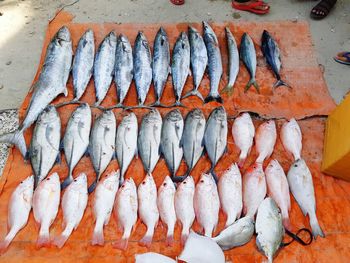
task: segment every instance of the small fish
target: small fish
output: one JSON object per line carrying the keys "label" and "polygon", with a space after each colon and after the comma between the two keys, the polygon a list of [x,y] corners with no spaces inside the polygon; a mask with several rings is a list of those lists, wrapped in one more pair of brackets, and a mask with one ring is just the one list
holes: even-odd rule
{"label": "small fish", "polygon": [[139,254],[135,254],[135,263],[176,263],[176,261],[171,258],[158,253],[152,252],[146,252],[148,253]]}
{"label": "small fish", "polygon": [[300,159],[301,157],[302,143],[302,133],[300,128],[297,122],[293,117],[290,121],[286,121],[282,126],[280,135],[281,137],[282,143],[286,151],[292,154],[294,158],[295,161]]}
{"label": "small fish", "polygon": [[276,88],[280,86],[285,86],[291,88],[289,85],[282,80],[280,75],[281,63],[280,51],[277,43],[269,33],[265,30],[264,29],[262,36],[262,43],[261,47],[262,51],[267,63],[271,68],[277,80],[277,81],[273,86],[273,88]]}
{"label": "small fish", "polygon": [[258,127],[255,138],[255,142],[258,155],[256,162],[261,163],[262,163],[272,155],[276,141],[277,137],[277,134],[275,121],[271,120],[270,120],[263,123]]}

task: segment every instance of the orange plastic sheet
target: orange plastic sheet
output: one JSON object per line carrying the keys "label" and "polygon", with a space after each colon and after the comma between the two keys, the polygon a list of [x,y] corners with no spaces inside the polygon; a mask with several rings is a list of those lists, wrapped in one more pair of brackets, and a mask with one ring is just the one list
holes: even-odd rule
{"label": "orange plastic sheet", "polygon": [[[251,110],[270,117],[293,117],[302,118],[307,116],[328,114],[334,106],[334,102],[329,96],[320,71],[314,57],[307,24],[303,23],[280,22],[278,23],[251,23],[229,24],[237,39],[243,31],[248,31],[257,43],[263,29],[267,29],[274,34],[281,47],[284,66],[282,76],[295,88],[291,90],[281,88],[272,95],[270,87],[274,81],[272,74],[265,66],[258,67],[257,79],[262,85],[262,94],[258,95],[253,91],[243,95],[243,86],[249,78],[245,69],[241,68],[233,97],[225,98],[225,106],[230,116],[242,110]],[[303,247],[295,242],[280,251],[274,262],[343,262],[350,257],[350,200],[349,196],[350,184],[321,174],[320,169],[324,135],[325,119],[318,117],[299,121],[303,135],[303,150],[302,154],[309,166],[313,175],[317,202],[317,213],[320,224],[326,235],[326,239],[319,238],[308,247]],[[175,243],[173,247],[165,247],[165,230],[160,224],[156,229],[153,242],[150,249],[139,246],[137,242],[144,234],[146,229],[144,225],[138,222],[130,240],[128,250],[122,251],[112,248],[112,242],[122,236],[113,217],[104,230],[106,242],[105,247],[94,247],[90,245],[94,222],[92,212],[93,193],[89,198],[88,206],[78,229],[73,233],[64,247],[60,250],[55,247],[36,249],[38,229],[31,212],[28,224],[16,237],[5,254],[0,256],[2,262],[71,262],[75,260],[82,262],[133,262],[135,254],[150,251],[157,252],[174,258],[181,253],[179,225],[175,230]],[[75,45],[83,32],[89,27],[94,29],[97,45],[110,30],[126,34],[133,42],[138,30],[144,30],[151,43],[159,25],[77,24],[71,23],[72,17],[66,13],[62,13],[49,25],[43,49],[44,53],[49,40],[62,24],[68,25]],[[25,163],[18,150],[12,148],[0,182],[0,238],[6,234],[7,208],[11,193],[21,180],[32,174],[30,165]],[[225,252],[226,260],[241,262],[261,262],[265,257],[257,251],[254,237],[247,245]],[[229,131],[228,140],[228,150],[216,168],[219,177],[230,164],[238,159],[238,150]],[[308,219],[303,216],[293,198],[290,215],[294,230],[304,227],[309,227]],[[137,185],[145,176],[140,159],[134,159],[129,168],[126,177],[133,177]],[[279,139],[272,157],[279,160],[286,172],[292,162],[292,158],[286,154]],[[89,157],[84,157],[73,172],[75,176],[84,171],[88,176],[89,184],[95,177]],[[184,116],[193,107],[201,107],[207,117],[216,104],[214,103],[203,106],[195,97],[183,102],[189,107],[180,109]],[[162,158],[154,170],[153,175],[158,186],[169,173]],[[208,170],[210,166],[209,159],[203,155],[192,174],[197,182],[201,173]],[[187,29],[185,24],[178,25],[164,25],[172,44],[180,31]],[[58,109],[62,123],[62,133],[70,116],[76,105],[69,105]],[[51,238],[62,232],[62,213],[61,208],[50,230]],[[227,61],[224,45],[223,24],[213,24],[220,39],[225,66]],[[58,172],[62,180],[68,172],[66,163],[62,155],[63,162],[54,166],[51,172]],[[113,84],[103,105],[110,106],[116,103],[116,92]],[[94,99],[93,85],[91,82],[82,100],[92,103]],[[173,102],[170,80],[167,85],[163,103]],[[136,104],[136,90],[132,86],[126,104]],[[256,155],[254,148],[242,172],[255,161]],[[225,215],[220,212],[220,221],[215,234],[222,230],[225,222]],[[55,102],[61,102],[72,98],[72,85],[69,79],[69,98],[58,98]],[[113,160],[108,167],[106,173],[118,169],[117,161]],[[30,98],[29,93],[22,106],[20,112],[22,118]],[[139,109],[134,111],[140,121],[147,109]],[[200,90],[207,94],[208,81],[206,77]],[[123,112],[119,109],[114,111],[118,121],[122,118]],[[183,174],[186,170],[186,165],[182,163],[177,174]],[[32,128],[25,133],[28,143],[32,133]],[[153,102],[153,90],[148,97],[147,102]],[[190,79],[184,89],[189,90],[192,86]],[[163,116],[171,109],[159,109]],[[284,120],[277,120],[278,132]],[[100,115],[100,110],[93,109],[94,116]],[[254,124],[257,126],[263,121],[256,119]],[[260,51],[257,47],[260,64],[262,60]],[[196,222],[193,229],[199,230]],[[230,132],[233,121],[229,121]]]}

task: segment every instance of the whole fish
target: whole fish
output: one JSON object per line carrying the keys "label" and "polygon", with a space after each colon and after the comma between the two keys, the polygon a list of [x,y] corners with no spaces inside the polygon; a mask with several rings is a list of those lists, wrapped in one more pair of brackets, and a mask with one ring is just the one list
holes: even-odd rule
{"label": "whole fish", "polygon": [[273,86],[273,88],[276,88],[280,86],[285,86],[291,88],[289,85],[282,80],[280,75],[281,63],[280,51],[277,43],[269,33],[265,30],[264,29],[262,36],[262,43],[261,47],[262,51],[267,63],[271,68],[277,80],[277,81]]}
{"label": "whole fish", "polygon": [[137,221],[137,212],[138,208],[137,191],[136,186],[132,178],[127,178],[123,183],[119,189],[117,193],[116,198],[114,205],[114,213],[117,220],[118,224],[123,230],[123,234],[120,240],[116,241],[113,246],[119,249],[126,250],[128,245],[128,241],[131,234],[132,229],[134,228]]}
{"label": "whole fish", "polygon": [[143,238],[139,241],[140,245],[145,246],[149,248],[151,245],[155,228],[157,225],[159,218],[159,213],[157,205],[157,189],[153,178],[151,174],[147,174],[142,182],[138,187],[138,210],[141,221],[147,226],[147,230]]}
{"label": "whole fish", "polygon": [[39,234],[37,241],[37,246],[38,248],[50,245],[50,238],[49,229],[51,225],[55,219],[58,212],[59,205],[60,201],[60,182],[59,177],[57,173],[53,173],[39,184],[35,190],[33,196],[33,213],[35,221],[40,225],[40,229]]}
{"label": "whole fish", "polygon": [[235,222],[235,220],[239,218],[241,214],[243,205],[242,200],[242,183],[241,174],[238,167],[236,163],[234,163],[221,175],[218,184],[218,188],[221,205],[224,212],[227,216],[226,224],[225,225],[226,227],[230,225]]}
{"label": "whole fish", "polygon": [[192,71],[193,77],[193,84],[194,88],[182,97],[184,98],[195,95],[203,101],[204,101],[203,97],[198,90],[207,66],[208,60],[207,50],[203,39],[200,33],[193,27],[189,26],[188,29],[190,48],[190,63]]}
{"label": "whole fish", "polygon": [[138,125],[136,115],[132,112],[125,114],[117,129],[116,136],[116,155],[120,169],[120,182],[123,183],[125,174],[134,156],[137,156],[137,139],[136,141],[138,130]]}
{"label": "whole fish", "polygon": [[244,217],[239,219],[235,222],[227,227],[223,230],[215,237],[213,239],[221,248],[223,250],[229,250],[235,247],[242,246],[250,241],[254,233],[255,228],[254,223],[254,218],[247,216],[249,217]]}
{"label": "whole fish", "polygon": [[113,206],[118,189],[119,183],[119,177],[120,175],[119,170],[116,172],[112,172],[109,174],[102,180],[97,184],[94,202],[93,205],[93,212],[95,220],[95,225],[92,238],[91,244],[95,245],[104,246],[104,237],[103,230],[104,226],[108,224],[112,213]]}
{"label": "whole fish", "polygon": [[103,173],[112,159],[115,151],[116,120],[113,111],[105,111],[96,119],[92,128],[90,139],[89,150],[90,157],[96,174],[96,178],[94,182],[89,186],[88,191],[90,193],[94,191],[96,187],[98,181],[100,177]]}
{"label": "whole fish", "polygon": [[171,70],[173,86],[175,97],[175,102],[174,106],[179,106],[183,105],[180,103],[182,92],[188,76],[190,73],[190,46],[188,37],[186,33],[182,32],[178,37],[176,41],[175,45],[173,49],[172,58]]}
{"label": "whole fish", "polygon": [[295,161],[301,158],[302,142],[302,133],[300,128],[297,122],[293,117],[290,121],[286,121],[282,126],[281,131],[281,135],[280,133],[282,143],[286,151],[292,154],[294,158]]}
{"label": "whole fish", "polygon": [[206,121],[202,111],[196,107],[188,113],[186,117],[185,122],[183,134],[181,142],[182,142],[183,152],[184,158],[188,167],[187,175],[189,175],[197,163],[200,158],[203,154],[204,146],[204,136]]}
{"label": "whole fish", "polygon": [[256,147],[258,155],[256,162],[263,163],[265,159],[267,159],[272,155],[276,141],[277,137],[276,125],[274,120],[268,120],[260,125],[257,130],[255,139]]}
{"label": "whole fish", "polygon": [[144,116],[142,120],[141,125],[138,136],[138,148],[142,163],[144,168],[147,173],[152,173],[154,168],[159,160],[160,154],[161,128],[162,130],[162,119],[160,114],[158,110],[153,109]]}
{"label": "whole fish", "polygon": [[265,170],[268,195],[269,196],[274,199],[281,211],[283,223],[284,227],[290,231],[291,231],[291,227],[289,217],[289,213],[291,206],[289,188],[288,181],[283,169],[277,160],[271,160]]}
{"label": "whole fish", "polygon": [[153,68],[152,70],[154,87],[155,91],[156,101],[152,106],[161,106],[160,100],[169,74],[171,70],[170,67],[170,56],[169,43],[167,35],[164,29],[161,26],[157,33],[154,41],[153,52],[153,62],[152,64]]}
{"label": "whole fish", "polygon": [[268,262],[272,263],[274,256],[280,247],[282,242],[284,233],[284,229],[282,223],[282,217],[280,212],[275,202],[272,198],[268,197],[262,201],[260,205],[257,213],[255,230],[257,235],[256,239],[256,243],[259,250],[263,252],[268,259]]}
{"label": "whole fish", "polygon": [[185,180],[180,183],[177,187],[175,195],[175,209],[177,220],[181,222],[182,227],[181,236],[181,243],[184,244],[189,234],[189,231],[194,221],[195,217],[194,206],[193,201],[194,197],[195,187],[194,181],[192,176],[188,176]]}
{"label": "whole fish", "polygon": [[316,236],[325,237],[323,232],[319,225],[316,215],[316,205],[314,189],[312,177],[311,173],[304,160],[302,159],[297,159],[291,166],[288,172],[287,177],[290,189],[294,197],[302,211],[305,217],[307,214],[309,217],[310,223],[312,230],[312,234],[316,240]]}
{"label": "whole fish", "polygon": [[243,177],[243,213],[245,216],[249,216],[253,218],[260,204],[264,199],[266,195],[267,191],[265,175],[261,163],[255,163],[247,170]]}
{"label": "whole fish", "polygon": [[85,211],[87,204],[88,200],[87,183],[87,177],[85,173],[81,173],[67,188],[63,195],[61,204],[63,213],[63,217],[64,223],[63,222],[64,229],[60,236],[59,236],[54,239],[54,243],[57,247],[62,248],[66,242],[73,231],[76,230],[80,223]]}
{"label": "whole fish", "polygon": [[250,36],[246,33],[244,33],[241,40],[240,51],[240,57],[244,64],[247,69],[250,76],[250,80],[249,81],[245,87],[245,92],[247,92],[250,88],[253,85],[258,93],[260,93],[260,91],[258,83],[257,83],[255,78],[257,62],[256,53],[255,49],[254,44]]}
{"label": "whole fish", "polygon": [[207,49],[208,61],[208,68],[210,83],[210,90],[209,95],[205,98],[204,102],[207,103],[213,101],[219,102],[220,103],[224,103],[219,93],[219,86],[222,74],[223,74],[223,69],[220,49],[219,45],[218,40],[215,33],[208,23],[203,21],[204,33],[204,41]]}
{"label": "whole fish", "polygon": [[220,204],[219,196],[216,184],[211,174],[202,174],[199,181],[196,186],[195,190],[194,199],[194,208],[197,221],[204,230],[204,235],[212,238],[212,234],[216,227],[218,223],[218,218],[219,214]]}
{"label": "whole fish", "polygon": [[7,220],[8,232],[4,240],[0,242],[0,254],[6,251],[6,250],[19,231],[26,226],[31,208],[32,208],[32,202],[34,186],[34,180],[33,176],[29,176],[29,177],[22,181],[20,183],[16,188],[11,195],[8,205],[8,215]]}
{"label": "whole fish", "polygon": [[60,153],[59,151],[60,139],[60,135],[61,123],[60,118],[54,106],[48,106],[40,115],[34,129],[30,145],[29,150],[26,157],[30,159],[32,167],[34,174],[34,188],[36,188],[41,181],[46,177],[53,166]]}
{"label": "whole fish", "polygon": [[238,166],[242,168],[244,164],[247,157],[250,152],[252,147],[255,134],[255,128],[253,122],[249,113],[243,113],[235,119],[232,128],[232,134],[234,141],[235,145],[239,148],[240,152]]}
{"label": "whole fish", "polygon": [[184,123],[181,113],[178,109],[174,109],[168,113],[164,118],[161,133],[161,140],[160,147],[166,163],[171,175],[172,179],[176,181],[176,173],[180,165],[183,155],[183,151],[181,141],[183,133]]}
{"label": "whole fish", "polygon": [[228,83],[224,89],[221,91],[226,92],[230,95],[232,95],[233,91],[233,87],[235,83],[239,70],[239,54],[237,46],[235,39],[230,30],[227,26],[225,29],[226,33],[229,61],[229,69],[228,67],[229,74],[229,78]]}
{"label": "whole fish", "polygon": [[38,80],[33,87],[33,93],[31,97],[30,102],[23,121],[17,130],[0,136],[0,142],[15,144],[23,156],[27,153],[26,144],[24,139],[23,132],[35,122],[40,114],[58,95],[62,93],[66,96],[68,95],[66,85],[69,75],[72,59],[72,43],[70,33],[67,27],[63,26],[55,35],[48,46],[44,62]]}
{"label": "whole fish", "polygon": [[84,103],[77,107],[76,109],[72,114],[68,122],[63,140],[63,144],[66,160],[68,165],[69,171],[68,175],[64,181],[61,185],[62,189],[66,188],[73,180],[73,171],[75,167],[80,160],[86,152],[88,148],[91,126],[91,110],[88,104]]}
{"label": "whole fish", "polygon": [[176,263],[176,261],[171,258],[158,253],[152,252],[146,252],[148,253],[139,254],[135,254],[135,263]]}
{"label": "whole fish", "polygon": [[125,98],[129,90],[133,77],[133,56],[131,44],[126,36],[121,33],[118,37],[116,47],[116,54],[114,72],[114,80],[116,85],[118,101],[119,101],[119,105],[122,105]]}
{"label": "whole fish", "polygon": [[166,176],[162,184],[158,190],[157,205],[161,221],[167,226],[167,230],[166,245],[168,246],[172,246],[174,242],[174,230],[176,221],[176,217],[174,201],[175,194],[176,190],[173,182],[168,175]]}
{"label": "whole fish", "polygon": [[227,116],[224,107],[221,106],[214,109],[211,113],[208,119],[205,130],[204,139],[205,148],[208,154],[209,158],[211,162],[211,172],[216,182],[217,182],[217,176],[213,172],[216,165],[226,150],[227,148],[227,135],[228,131],[227,122]]}
{"label": "whole fish", "polygon": [[91,78],[93,71],[95,50],[94,35],[93,31],[89,28],[82,36],[79,41],[74,57],[73,61],[72,72],[73,80],[74,100],[78,101],[84,93]]}
{"label": "whole fish", "polygon": [[134,47],[133,58],[134,76],[135,84],[137,92],[138,100],[139,105],[143,105],[145,101],[148,92],[152,81],[152,59],[149,44],[145,36],[142,32],[139,32],[136,38]]}
{"label": "whole fish", "polygon": [[94,63],[93,71],[94,78],[96,97],[96,101],[95,106],[100,105],[104,99],[110,87],[113,77],[115,63],[116,43],[117,41],[115,33],[112,31],[107,35],[101,43],[97,51]]}

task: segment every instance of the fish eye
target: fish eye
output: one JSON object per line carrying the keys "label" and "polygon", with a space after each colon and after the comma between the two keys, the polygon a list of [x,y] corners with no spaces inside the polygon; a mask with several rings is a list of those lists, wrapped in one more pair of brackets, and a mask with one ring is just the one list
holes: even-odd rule
{"label": "fish eye", "polygon": [[204,180],[202,179],[199,181],[202,183],[204,183]]}
{"label": "fish eye", "polygon": [[125,186],[124,183],[121,187],[122,188],[126,187]]}
{"label": "fish eye", "polygon": [[23,184],[23,181],[21,181],[20,184]]}
{"label": "fish eye", "polygon": [[144,185],[147,183],[144,181],[141,183]]}
{"label": "fish eye", "polygon": [[296,164],[293,166],[298,167],[298,165]]}
{"label": "fish eye", "polygon": [[163,186],[166,186],[167,185],[166,181],[164,184],[163,182]]}
{"label": "fish eye", "polygon": [[186,184],[186,180],[185,182],[182,183],[185,184]]}
{"label": "fish eye", "polygon": [[50,179],[51,178],[47,178],[48,182]]}
{"label": "fish eye", "polygon": [[78,179],[74,179],[74,182],[78,181],[76,180]]}

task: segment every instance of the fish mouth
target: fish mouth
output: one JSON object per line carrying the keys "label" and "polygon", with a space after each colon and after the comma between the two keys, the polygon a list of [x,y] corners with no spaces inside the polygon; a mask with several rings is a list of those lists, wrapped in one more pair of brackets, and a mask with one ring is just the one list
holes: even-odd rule
{"label": "fish mouth", "polygon": [[71,36],[69,31],[67,27],[65,26],[64,26],[59,29],[59,30],[56,34],[56,38],[62,41],[67,41],[67,42],[71,41]]}
{"label": "fish mouth", "polygon": [[203,118],[203,114],[201,110],[197,108],[194,109],[190,112],[191,116],[192,117],[196,119],[201,119]]}
{"label": "fish mouth", "polygon": [[171,120],[172,121],[180,121],[182,118],[181,111],[180,113],[179,109],[175,109],[171,111],[167,114],[167,119]]}
{"label": "fish mouth", "polygon": [[129,42],[127,37],[123,34],[120,34],[118,38],[119,41],[123,43],[128,43]]}
{"label": "fish mouth", "polygon": [[160,27],[159,32],[162,36],[167,36],[166,32],[163,27]]}
{"label": "fish mouth", "polygon": [[198,33],[198,32],[194,27],[190,26],[188,26],[188,29],[189,33]]}

